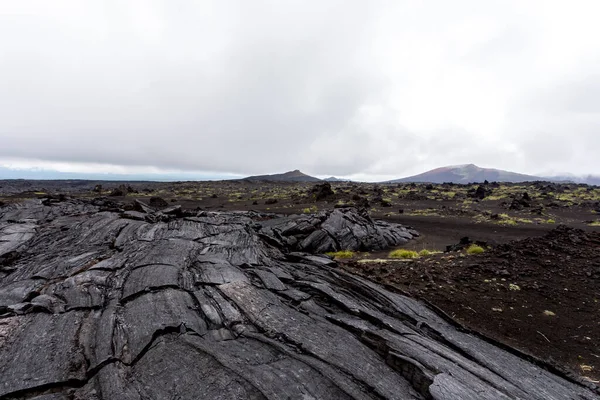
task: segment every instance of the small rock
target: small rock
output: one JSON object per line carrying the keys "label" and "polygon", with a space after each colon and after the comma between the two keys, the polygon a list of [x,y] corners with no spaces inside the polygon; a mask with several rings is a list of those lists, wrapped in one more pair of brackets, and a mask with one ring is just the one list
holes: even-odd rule
{"label": "small rock", "polygon": [[158,207],[156,208],[168,207],[169,205],[169,203],[167,201],[160,197],[156,196],[150,198],[149,203],[151,207]]}

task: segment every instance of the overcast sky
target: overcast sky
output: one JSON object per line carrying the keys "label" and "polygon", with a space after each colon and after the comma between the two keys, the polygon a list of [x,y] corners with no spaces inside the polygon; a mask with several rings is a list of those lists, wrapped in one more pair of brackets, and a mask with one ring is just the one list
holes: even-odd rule
{"label": "overcast sky", "polygon": [[225,1],[144,0],[60,1],[0,0],[0,167],[55,169],[61,171],[136,173],[199,171],[246,175],[299,169],[312,175],[374,180],[402,177],[445,165],[470,163],[531,174],[569,172],[577,174],[600,173],[600,7],[599,1],[500,0],[448,1],[255,0]]}

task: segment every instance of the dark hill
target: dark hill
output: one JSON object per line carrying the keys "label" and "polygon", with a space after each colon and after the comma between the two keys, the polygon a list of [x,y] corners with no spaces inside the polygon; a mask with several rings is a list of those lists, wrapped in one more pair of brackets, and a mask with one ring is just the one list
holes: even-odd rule
{"label": "dark hill", "polygon": [[473,164],[453,166],[442,167],[409,177],[388,181],[392,183],[416,182],[421,183],[443,183],[448,182],[465,184],[466,183],[489,181],[504,182],[522,182],[548,180],[545,178],[516,173],[497,169],[483,168],[477,166]]}
{"label": "dark hill", "polygon": [[271,181],[294,182],[316,182],[321,181],[319,178],[313,177],[305,174],[298,170],[293,170],[295,171],[291,171],[279,174],[261,175],[244,178],[244,180],[255,181]]}
{"label": "dark hill", "polygon": [[331,177],[323,179],[324,181],[331,182],[349,182],[351,181],[347,179],[343,179],[335,177]]}

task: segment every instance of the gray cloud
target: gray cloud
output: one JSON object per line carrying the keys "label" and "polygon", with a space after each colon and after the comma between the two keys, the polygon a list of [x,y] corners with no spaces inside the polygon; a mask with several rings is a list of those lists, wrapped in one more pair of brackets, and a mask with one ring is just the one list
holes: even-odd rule
{"label": "gray cloud", "polygon": [[[597,137],[600,84],[589,61],[600,54],[600,46],[581,46],[569,64],[556,64],[540,73],[545,62],[562,59],[557,52],[570,50],[578,32],[550,52],[551,39],[540,33],[555,15],[538,15],[536,8],[516,14],[518,3],[471,7],[469,1],[457,7],[430,8],[402,2],[325,1],[321,2],[181,2],[133,1],[100,3],[25,1],[0,6],[0,159],[24,159],[50,163],[108,164],[128,167],[151,166],[168,170],[218,171],[245,174],[274,172],[297,168],[320,175],[400,176],[447,164],[474,163],[532,173],[558,168],[578,172],[598,172],[600,160],[580,165],[581,157],[593,158],[590,146],[599,144]],[[566,151],[564,138],[567,131],[570,139]]]}
{"label": "gray cloud", "polygon": [[509,115],[512,122],[512,135],[507,135],[519,149],[520,157],[538,166],[538,170],[554,172],[574,170],[579,173],[600,173],[600,166],[593,152],[600,147],[600,75],[592,75],[578,79],[571,79],[534,91],[515,104]]}

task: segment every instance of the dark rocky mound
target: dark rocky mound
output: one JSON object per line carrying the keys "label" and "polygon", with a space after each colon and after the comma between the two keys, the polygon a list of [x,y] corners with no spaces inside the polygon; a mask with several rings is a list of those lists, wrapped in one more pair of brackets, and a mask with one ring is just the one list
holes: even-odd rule
{"label": "dark rocky mound", "polygon": [[313,215],[299,215],[278,218],[273,220],[263,222],[259,232],[278,247],[290,250],[304,251],[314,253],[323,253],[332,251],[347,250],[360,251],[379,250],[407,243],[413,237],[418,236],[417,232],[398,224],[394,224],[383,221],[374,221],[365,213],[359,213],[353,208],[347,208],[330,211],[323,211]]}
{"label": "dark rocky mound", "polygon": [[154,196],[150,198],[149,203],[151,207],[163,208],[169,206],[169,204],[166,200],[162,198],[157,196]]}
{"label": "dark rocky mound", "polygon": [[325,182],[314,185],[309,191],[309,198],[315,201],[320,201],[333,198],[335,196],[335,192],[333,191],[329,182]]}
{"label": "dark rocky mound", "polygon": [[528,208],[532,207],[532,200],[527,192],[523,192],[522,194],[513,196],[511,203],[503,202],[503,206],[511,210],[521,210],[524,208]]}
{"label": "dark rocky mound", "polygon": [[250,181],[265,181],[288,182],[316,182],[320,181],[320,179],[305,174],[298,170],[293,170],[285,173],[265,175],[253,176],[248,177],[243,180]]}
{"label": "dark rocky mound", "polygon": [[[286,250],[278,245],[281,224],[255,213],[202,213],[159,223],[123,218],[119,212],[101,211],[97,205],[69,200],[47,207],[37,201],[0,208],[0,258],[13,253],[0,266],[0,398],[49,400],[68,399],[553,399],[597,399],[591,391],[551,373],[506,350],[453,327],[421,303],[339,270],[330,258]],[[353,215],[332,213],[314,227],[337,227],[334,237],[347,238],[347,232],[368,229],[387,235],[395,228],[376,225],[352,225]],[[289,230],[302,230],[302,220],[284,219]]]}
{"label": "dark rocky mound", "polygon": [[467,194],[468,197],[480,200],[482,200],[486,197],[491,195],[493,191],[485,186],[480,185],[475,189],[470,189]]}
{"label": "dark rocky mound", "polygon": [[112,190],[109,196],[116,197],[120,197],[125,196],[130,193],[135,193],[136,191],[129,185],[120,185]]}

